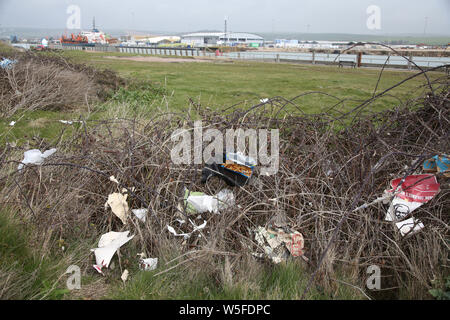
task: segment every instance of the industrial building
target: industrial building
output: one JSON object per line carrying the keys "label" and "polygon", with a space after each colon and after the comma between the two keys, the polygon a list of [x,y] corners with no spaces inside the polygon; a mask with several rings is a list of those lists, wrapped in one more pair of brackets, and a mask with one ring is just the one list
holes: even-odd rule
{"label": "industrial building", "polygon": [[233,46],[243,45],[248,46],[255,47],[259,47],[264,45],[264,38],[255,34],[234,32],[200,32],[198,33],[194,33],[183,35],[181,39],[181,43],[193,47],[205,47],[218,45]]}

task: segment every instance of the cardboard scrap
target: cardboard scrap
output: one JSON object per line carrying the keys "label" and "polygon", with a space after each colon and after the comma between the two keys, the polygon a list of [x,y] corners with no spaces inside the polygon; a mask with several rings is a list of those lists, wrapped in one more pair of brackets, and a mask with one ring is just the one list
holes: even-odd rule
{"label": "cardboard scrap", "polygon": [[443,173],[445,177],[450,177],[450,156],[444,155],[437,155],[423,162],[423,168],[425,172],[434,173]]}

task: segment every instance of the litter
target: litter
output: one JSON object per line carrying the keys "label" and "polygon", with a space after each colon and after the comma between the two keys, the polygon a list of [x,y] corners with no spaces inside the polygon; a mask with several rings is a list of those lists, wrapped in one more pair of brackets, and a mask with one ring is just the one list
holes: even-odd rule
{"label": "litter", "polygon": [[129,209],[127,202],[127,194],[115,193],[113,193],[108,196],[108,200],[105,204],[105,208],[106,210],[109,206],[114,214],[121,220],[123,224],[126,224],[128,215]]}
{"label": "litter", "polygon": [[185,193],[185,199],[186,211],[188,214],[209,212],[218,214],[222,210],[234,205],[235,203],[234,195],[232,191],[228,189],[224,189],[220,191],[217,195],[213,196],[206,195],[200,192],[190,192],[186,188]]}
{"label": "litter", "polygon": [[59,120],[60,123],[71,125],[75,123],[83,123],[83,121],[79,120]]}
{"label": "litter", "polygon": [[121,276],[122,281],[125,283],[127,281],[129,274],[129,272],[126,268]]}
{"label": "litter", "polygon": [[139,265],[140,270],[149,271],[156,269],[158,262],[158,258],[149,258],[145,259],[141,259]]}
{"label": "litter", "polygon": [[423,162],[423,168],[425,172],[434,173],[443,173],[445,177],[450,177],[450,161],[449,156],[445,155],[441,156],[437,155]]}
{"label": "litter", "polygon": [[418,220],[414,218],[410,218],[396,223],[396,226],[399,230],[402,236],[404,236],[408,234],[413,234],[419,231],[424,228],[424,227],[423,223]]}
{"label": "litter", "polygon": [[273,263],[277,264],[287,260],[289,256],[298,257],[302,257],[305,261],[309,261],[304,255],[304,239],[302,234],[297,231],[292,231],[288,228],[286,228],[287,232],[281,228],[265,228],[260,226],[255,231],[255,239],[259,245],[263,248],[265,254],[253,253],[254,256],[261,258],[266,257],[270,259]]}
{"label": "litter", "polygon": [[387,221],[394,221],[403,236],[408,233],[411,234],[421,230],[424,226],[420,221],[412,217],[405,220],[415,210],[432,199],[439,193],[440,186],[434,175],[426,174],[421,175],[412,175],[405,178],[399,190],[397,190],[403,178],[398,178],[391,181],[391,185],[392,189],[386,190],[386,194],[391,195],[395,195],[386,214],[385,219]]}
{"label": "litter", "polygon": [[227,153],[226,156],[225,163],[221,165],[222,167],[238,174],[242,175],[247,178],[250,178],[256,165],[256,161],[252,158],[244,156],[243,154],[238,152],[239,153]]}
{"label": "litter", "polygon": [[270,100],[267,98],[263,99],[260,99],[260,102],[262,103],[266,103]]}
{"label": "litter", "polygon": [[247,157],[239,152],[237,153],[227,153],[222,156],[222,163],[214,162],[206,165],[202,172],[202,178],[201,182],[205,184],[209,177],[214,176],[218,176],[224,180],[228,185],[233,186],[242,186],[246,184],[252,176],[256,162],[253,158]]}
{"label": "litter", "polygon": [[17,60],[12,60],[5,58],[1,61],[0,62],[0,68],[5,69],[11,69],[13,65],[17,63]]}
{"label": "litter", "polygon": [[108,268],[112,258],[117,250],[126,243],[131,240],[135,236],[128,237],[129,231],[123,232],[109,232],[102,235],[100,239],[98,244],[98,248],[90,250],[95,253],[96,261],[96,265],[92,266],[100,273],[103,273],[101,269],[104,267]]}
{"label": "litter", "polygon": [[53,154],[58,150],[54,148],[48,150],[43,153],[39,150],[38,149],[34,149],[24,152],[24,158],[21,162],[18,167],[18,170],[21,170],[24,166],[26,164],[34,164],[38,165],[42,164],[44,160]]}
{"label": "litter", "polygon": [[15,121],[11,121],[9,124],[9,126],[13,126],[17,123]]}
{"label": "litter", "polygon": [[188,239],[189,238],[191,234],[183,233],[178,234],[173,227],[172,227],[168,225],[167,226],[168,231],[172,233],[173,235],[177,237],[177,236],[181,236],[185,238],[186,239]]}
{"label": "litter", "polygon": [[198,197],[207,197],[205,193],[201,192],[195,192],[189,191],[186,187],[185,192],[184,199],[184,203],[186,207],[186,210],[185,210],[187,214],[193,214],[197,212],[197,210],[193,203],[191,203],[192,200],[195,204],[195,200],[196,201]]}
{"label": "litter", "polygon": [[133,214],[141,221],[145,223],[146,222],[146,218],[148,210],[146,209],[132,209]]}
{"label": "litter", "polygon": [[207,224],[207,221],[204,220],[203,224],[199,226],[196,226],[190,219],[191,224],[194,226],[194,230],[192,232],[188,233],[182,233],[178,234],[173,227],[172,227],[168,225],[167,226],[168,231],[172,233],[174,236],[183,237],[186,239],[190,238],[191,235],[195,232],[201,230],[205,228]]}
{"label": "litter", "polygon": [[119,184],[118,180],[113,176],[110,176],[109,180],[112,182],[114,182],[118,184]]}

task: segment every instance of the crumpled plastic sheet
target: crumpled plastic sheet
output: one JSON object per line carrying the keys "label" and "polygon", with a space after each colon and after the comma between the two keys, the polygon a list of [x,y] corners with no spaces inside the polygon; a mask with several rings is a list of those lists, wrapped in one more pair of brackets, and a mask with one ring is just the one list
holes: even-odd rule
{"label": "crumpled plastic sheet", "polygon": [[235,204],[235,200],[234,195],[232,191],[228,189],[222,189],[217,195],[213,196],[205,195],[204,193],[194,192],[189,193],[187,189],[185,195],[185,199],[187,202],[187,206],[186,210],[188,214],[196,213],[200,213],[209,212],[218,214],[221,211],[227,209]]}
{"label": "crumpled plastic sheet", "polygon": [[40,150],[36,149],[29,150],[25,152],[24,153],[24,158],[21,162],[18,167],[18,170],[21,170],[24,166],[26,164],[32,164],[39,165],[43,163],[45,159],[49,157],[57,151],[57,149],[53,148],[48,150],[43,153]]}
{"label": "crumpled plastic sheet", "polygon": [[158,258],[148,258],[146,259],[141,259],[139,264],[140,270],[149,271],[153,270],[157,268],[158,260]]}
{"label": "crumpled plastic sheet", "polygon": [[11,69],[13,65],[17,63],[17,60],[12,60],[5,58],[1,61],[0,62],[0,68],[5,69]]}
{"label": "crumpled plastic sheet", "polygon": [[146,221],[148,210],[146,209],[132,209],[132,213],[141,221],[145,223]]}
{"label": "crumpled plastic sheet", "polygon": [[130,231],[120,232],[113,232],[113,231],[102,235],[100,239],[98,244],[98,248],[92,249],[90,250],[95,253],[96,261],[96,265],[92,266],[100,273],[102,273],[101,269],[104,267],[108,268],[111,260],[117,250],[130,240],[133,239],[134,235],[129,237],[128,235]]}
{"label": "crumpled plastic sheet", "polygon": [[177,237],[183,237],[186,239],[190,238],[191,235],[195,232],[201,230],[205,228],[207,224],[207,222],[208,221],[204,220],[203,224],[199,225],[201,226],[196,226],[191,222],[194,226],[194,230],[192,232],[188,233],[177,233],[174,228],[169,225],[167,225],[167,228],[170,233]]}

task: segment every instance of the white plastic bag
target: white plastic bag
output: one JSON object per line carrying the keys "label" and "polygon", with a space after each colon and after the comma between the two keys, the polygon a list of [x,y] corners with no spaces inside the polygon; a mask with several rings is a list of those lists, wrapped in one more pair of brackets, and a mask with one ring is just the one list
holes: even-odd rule
{"label": "white plastic bag", "polygon": [[124,232],[110,232],[102,235],[100,239],[98,244],[98,248],[90,250],[95,253],[96,261],[96,265],[93,266],[97,271],[101,272],[102,267],[108,268],[111,260],[117,250],[126,243],[131,240],[135,236],[128,237],[129,231]]}
{"label": "white plastic bag", "polygon": [[235,201],[234,195],[232,191],[228,189],[222,189],[217,195],[213,196],[206,195],[196,196],[189,196],[187,199],[188,203],[193,206],[197,213],[209,212],[218,214],[222,210],[234,205]]}
{"label": "white plastic bag", "polygon": [[29,150],[25,152],[24,153],[24,159],[20,162],[23,162],[18,166],[18,170],[21,170],[24,166],[24,164],[34,164],[39,165],[43,163],[43,161],[57,151],[57,149],[53,148],[48,150],[43,153],[40,150],[36,149]]}

